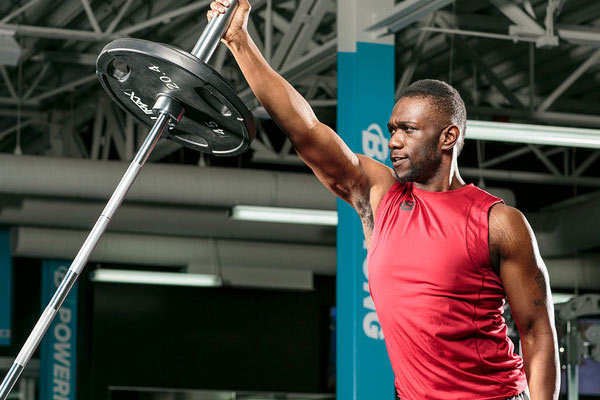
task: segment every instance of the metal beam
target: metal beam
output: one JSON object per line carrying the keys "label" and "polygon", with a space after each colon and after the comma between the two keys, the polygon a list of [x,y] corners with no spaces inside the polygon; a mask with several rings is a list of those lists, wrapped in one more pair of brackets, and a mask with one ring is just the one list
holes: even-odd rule
{"label": "metal beam", "polygon": [[17,114],[19,113],[21,117],[26,118],[31,118],[41,120],[45,120],[48,115],[44,112],[27,110],[7,109],[0,108],[0,117],[6,118],[17,118]]}
{"label": "metal beam", "polygon": [[476,179],[480,178],[511,182],[518,182],[539,184],[572,186],[574,185],[588,187],[600,187],[600,178],[588,177],[562,176],[557,176],[550,174],[505,170],[483,169],[463,167],[465,168],[458,168],[462,176]]}
{"label": "metal beam", "polygon": [[116,17],[112,20],[110,24],[107,28],[105,32],[106,34],[110,34],[114,31],[125,15],[125,14],[134,0],[127,0],[121,7]]}
{"label": "metal beam", "polygon": [[331,0],[316,0],[316,2],[310,13],[306,15],[307,22],[304,25],[295,39],[286,59],[285,64],[291,63],[301,56],[312,38],[327,12],[331,11],[335,11],[335,3]]}
{"label": "metal beam", "polygon": [[488,168],[494,165],[501,164],[499,163],[505,162],[520,156],[531,152],[531,148],[528,146],[524,146],[504,154],[482,162],[481,165],[484,168]]}
{"label": "metal beam", "polygon": [[167,12],[162,13],[158,16],[128,27],[121,30],[116,33],[119,36],[126,36],[139,31],[164,22],[182,15],[190,14],[198,10],[206,7],[210,4],[210,0],[202,0],[200,1],[196,1],[186,6]]}
{"label": "metal beam", "polygon": [[[328,67],[335,64],[337,57],[337,38],[335,38],[313,50],[298,59],[292,64],[285,67],[278,72],[292,84],[303,79],[308,75],[315,74]],[[240,97],[244,102],[248,103],[253,98],[252,89],[248,88],[239,93]]]}
{"label": "metal beam", "polygon": [[272,55],[273,47],[273,24],[272,19],[273,13],[272,4],[273,0],[266,0],[266,9],[264,15],[264,55],[266,60],[270,63]]}
{"label": "metal beam", "polygon": [[560,38],[574,44],[592,46],[596,47],[600,47],[600,31],[597,29],[585,27],[562,27],[559,25],[557,30]]}
{"label": "metal beam", "polygon": [[490,0],[490,2],[496,6],[504,15],[516,24],[527,29],[527,31],[535,34],[542,35],[546,33],[545,29],[541,26],[530,16],[522,9],[512,2],[508,0]]}
{"label": "metal beam", "polygon": [[15,99],[18,97],[13,85],[12,84],[9,77],[6,69],[4,65],[0,65],[0,72],[5,82],[7,88],[11,97]]}
{"label": "metal beam", "polygon": [[432,27],[423,27],[418,29],[422,30],[420,31],[436,32],[455,35],[467,36],[476,37],[480,37],[490,39],[506,40],[514,42],[532,42],[534,43],[538,41],[536,37],[527,37],[486,32],[465,30],[459,29],[451,29]]}
{"label": "metal beam", "polygon": [[595,151],[582,162],[573,173],[574,176],[579,176],[593,164],[600,156],[600,150],[596,150],[598,151]]}
{"label": "metal beam", "polygon": [[298,81],[309,75],[317,74],[327,67],[334,65],[337,59],[337,55],[336,51],[337,47],[337,38],[334,38],[317,48],[312,50],[288,65],[284,66],[280,71],[281,75],[292,81]]}
{"label": "metal beam", "polygon": [[[421,31],[416,42],[411,55],[410,56],[410,61],[404,69],[396,89],[395,95],[395,99],[397,99],[402,91],[409,85],[412,80],[414,73],[422,55],[425,44],[428,42],[431,32],[427,31]],[[423,27],[429,27],[433,24],[435,19],[434,15],[427,17]]]}
{"label": "metal beam", "polygon": [[68,29],[49,27],[24,25],[0,24],[0,29],[14,30],[17,35],[25,36],[49,39],[70,40],[86,41],[93,42],[112,39],[120,37],[124,35],[107,35],[85,30]]}
{"label": "metal beam", "polygon": [[104,116],[106,120],[105,133],[105,138],[110,137],[115,145],[118,157],[122,161],[126,161],[128,158],[126,147],[126,142],[124,129],[125,125],[121,117],[118,113],[118,111],[113,103],[108,105]]}
{"label": "metal beam", "polygon": [[95,66],[98,55],[94,53],[82,53],[58,51],[45,51],[38,53],[31,57],[31,61],[42,62],[48,62],[72,64],[76,64],[90,66]]}
{"label": "metal beam", "polygon": [[104,101],[99,101],[96,106],[96,110],[94,119],[94,123],[92,133],[92,140],[90,154],[90,158],[95,160],[99,159],[100,149],[101,146],[104,123],[105,103]]}
{"label": "metal beam", "polygon": [[504,108],[497,108],[477,106],[468,106],[469,114],[474,114],[494,116],[507,116],[522,120],[537,121],[552,124],[558,124],[581,127],[600,128],[600,116],[596,115],[575,113],[552,112],[534,113],[532,114],[525,110],[520,110]]}
{"label": "metal beam", "polygon": [[290,50],[292,44],[304,22],[309,11],[315,0],[301,0],[298,8],[294,14],[294,16],[289,24],[288,29],[280,40],[274,53],[271,59],[271,66],[275,69],[279,69],[283,63]]}
{"label": "metal beam", "polygon": [[43,122],[32,118],[28,120],[21,123],[17,124],[12,127],[0,132],[0,141],[4,140],[7,137],[13,133],[21,129],[34,124]]}
{"label": "metal beam", "polygon": [[91,7],[88,0],[80,0],[84,9],[86,15],[95,33],[101,34],[103,32],[102,31],[95,16]]}
{"label": "metal beam", "polygon": [[383,10],[372,17],[374,22],[368,27],[368,30],[378,30],[382,29],[382,34],[396,32],[411,24],[420,20],[441,8],[453,2],[455,0],[405,0],[398,3],[390,10]]}
{"label": "metal beam", "polygon": [[547,110],[554,102],[559,97],[578,79],[593,65],[597,63],[600,59],[600,48],[599,50],[594,51],[590,57],[584,62],[568,77],[540,104],[537,110],[539,112],[543,112]]}
{"label": "metal beam", "polygon": [[1,19],[0,20],[0,24],[4,24],[6,23],[15,17],[19,15],[40,1],[41,0],[30,0],[30,1],[13,11]]}
{"label": "metal beam", "polygon": [[[506,99],[517,109],[525,109],[525,106],[521,102],[506,86],[498,76],[483,62],[478,54],[468,45],[466,41],[459,36],[456,36],[455,41],[456,45],[466,54],[468,58],[475,62],[488,81],[499,90]],[[437,23],[444,28],[452,28],[446,20],[442,16],[437,16]]]}
{"label": "metal beam", "polygon": [[19,105],[24,106],[35,107],[39,106],[39,101],[22,99],[9,97],[0,97],[0,105]]}
{"label": "metal beam", "polygon": [[24,100],[28,99],[38,86],[41,81],[50,67],[50,63],[44,65],[41,69],[41,70],[36,76],[34,80],[29,87],[25,93],[23,97]]}
{"label": "metal beam", "polygon": [[[487,37],[501,39],[513,38],[520,41],[532,41],[537,42],[539,38],[545,36],[545,32],[535,34],[526,30],[521,29],[520,31],[513,26],[511,33],[510,29],[511,25],[506,19],[487,15],[471,14],[455,14],[445,11],[438,11],[436,14],[443,16],[448,22],[456,27],[460,34],[474,36]],[[561,23],[554,26],[555,33],[561,39],[571,43],[596,47],[600,47],[600,31],[597,27],[568,24]],[[518,32],[524,34],[519,37]],[[509,32],[508,36],[504,32]]]}
{"label": "metal beam", "polygon": [[95,75],[89,75],[71,82],[62,86],[44,93],[38,95],[29,101],[36,102],[40,102],[48,98],[64,92],[73,90],[79,86],[87,84],[91,82],[97,82],[98,77],[94,74]]}
{"label": "metal beam", "polygon": [[536,156],[548,169],[552,174],[556,176],[560,176],[562,175],[558,169],[548,158],[539,148],[538,146],[533,145],[529,144],[528,146],[529,146]]}

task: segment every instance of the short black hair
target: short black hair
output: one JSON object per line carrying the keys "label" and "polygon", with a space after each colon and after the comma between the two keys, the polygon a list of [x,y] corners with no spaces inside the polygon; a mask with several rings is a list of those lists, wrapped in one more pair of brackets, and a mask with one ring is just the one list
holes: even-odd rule
{"label": "short black hair", "polygon": [[416,97],[426,98],[446,116],[451,122],[459,128],[460,132],[460,136],[457,142],[457,154],[460,154],[463,146],[466,128],[466,107],[464,102],[458,91],[453,87],[447,83],[439,80],[431,79],[425,79],[416,81],[403,90],[400,95],[400,99],[407,97],[412,98]]}

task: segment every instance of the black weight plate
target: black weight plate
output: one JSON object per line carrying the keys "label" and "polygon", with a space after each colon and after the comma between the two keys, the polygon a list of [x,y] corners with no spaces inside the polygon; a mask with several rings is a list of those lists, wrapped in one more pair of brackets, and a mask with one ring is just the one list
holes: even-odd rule
{"label": "black weight plate", "polygon": [[184,107],[186,113],[176,127],[170,127],[166,137],[184,146],[219,156],[232,156],[244,152],[255,137],[256,127],[252,114],[224,78],[209,66],[190,54],[170,46],[139,39],[126,39],[114,40],[104,47],[97,60],[97,72],[102,85],[116,103],[143,123],[151,127],[156,119],[152,112],[152,108],[159,94],[165,94],[174,99]]}

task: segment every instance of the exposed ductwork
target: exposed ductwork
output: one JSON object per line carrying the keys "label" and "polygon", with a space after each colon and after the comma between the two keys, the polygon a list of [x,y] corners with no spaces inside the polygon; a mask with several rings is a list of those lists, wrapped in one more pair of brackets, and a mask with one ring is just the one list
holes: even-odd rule
{"label": "exposed ductwork", "polygon": [[545,257],[554,257],[569,256],[581,251],[588,250],[600,246],[600,199],[600,193],[592,193],[562,202],[544,209],[540,213],[528,214],[527,217],[536,235],[541,255]]}
{"label": "exposed ductwork", "polygon": [[[335,209],[335,199],[311,176],[307,174],[152,164],[143,172],[111,225],[111,229],[92,257],[93,261],[150,265],[207,265],[209,254],[218,253],[220,262],[234,267],[300,269],[307,266],[316,273],[335,274],[335,229],[331,227],[304,226],[233,221],[227,217],[227,209],[235,204],[246,204],[329,209]],[[87,230],[95,220],[109,195],[125,168],[123,163],[69,159],[0,155],[0,193],[4,193],[0,206],[0,224],[16,226],[33,226],[68,230],[22,228],[16,229],[15,255],[66,258],[73,257]],[[600,257],[571,258],[573,254],[598,247],[600,243],[600,194],[595,193],[564,202],[527,216],[536,234],[540,249],[550,271],[553,287],[597,288]]]}
{"label": "exposed ductwork", "polygon": [[[105,233],[89,260],[93,262],[171,267],[191,267],[196,272],[210,272],[226,267],[235,267],[283,269],[311,271],[318,274],[334,275],[336,255],[334,246],[327,246],[210,239],[118,233]],[[88,233],[83,231],[31,228],[13,228],[11,232],[11,240],[12,254],[16,256],[72,260]]]}
{"label": "exposed ductwork", "polygon": [[[160,235],[198,237],[224,239],[239,239],[243,240],[289,242],[334,245],[336,237],[336,228],[331,226],[301,225],[236,221],[229,218],[227,209],[223,209],[188,206],[156,205],[133,203],[125,203],[118,211],[108,227],[108,232],[138,233]],[[27,198],[11,202],[9,198],[0,203],[0,223],[9,226],[26,226],[83,230],[90,230],[105,205],[101,201]]]}
{"label": "exposed ductwork", "polygon": [[[279,281],[278,286],[283,285],[285,281],[298,282],[307,278],[301,272],[329,275],[335,275],[336,255],[335,246],[328,246],[203,239],[196,238],[115,233],[106,233],[91,257],[91,262],[158,266],[187,267],[189,272],[200,273],[218,273],[231,280],[237,277],[240,284],[260,278],[263,283],[272,278]],[[14,256],[72,259],[85,238],[86,232],[81,231],[31,228],[14,228],[12,232],[12,246]],[[549,258],[545,260],[549,273],[552,287],[564,290],[597,289],[600,281],[600,253],[573,258]]]}
{"label": "exposed ductwork", "polygon": [[573,289],[575,293],[578,289],[591,290],[596,290],[600,289],[600,254],[587,254],[576,257],[553,259],[551,258],[545,259],[545,263],[549,273],[551,286],[560,289]]}
{"label": "exposed ductwork", "polygon": [[[218,207],[227,208],[237,204],[324,209],[335,209],[336,205],[335,197],[316,181],[315,177],[309,174],[280,172],[260,170],[216,168],[202,168],[195,166],[159,164],[148,164],[143,170],[127,197],[126,201]],[[128,167],[125,163],[110,161],[98,161],[78,159],[23,156],[0,154],[0,193],[28,196],[63,197],[85,199],[107,199]]]}

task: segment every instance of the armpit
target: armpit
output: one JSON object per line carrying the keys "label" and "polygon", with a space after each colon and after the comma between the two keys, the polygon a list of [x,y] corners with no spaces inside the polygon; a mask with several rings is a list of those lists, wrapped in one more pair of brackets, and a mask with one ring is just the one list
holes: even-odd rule
{"label": "armpit", "polygon": [[372,234],[374,226],[374,218],[372,208],[369,199],[365,197],[366,198],[360,198],[355,201],[355,208],[359,215],[363,225],[365,232],[365,236],[367,233]]}

